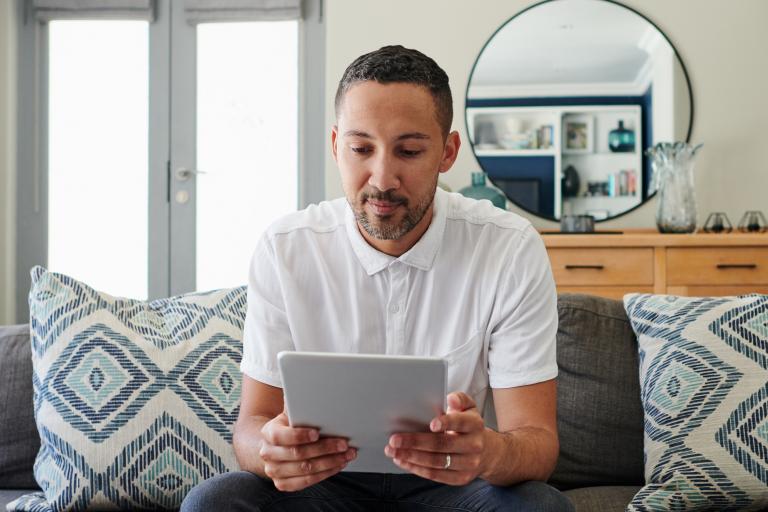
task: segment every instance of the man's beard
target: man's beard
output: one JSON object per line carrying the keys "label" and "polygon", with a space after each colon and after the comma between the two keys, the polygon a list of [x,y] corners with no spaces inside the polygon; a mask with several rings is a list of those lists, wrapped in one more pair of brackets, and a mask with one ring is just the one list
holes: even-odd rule
{"label": "man's beard", "polygon": [[[354,204],[347,198],[358,223],[371,237],[381,240],[395,240],[402,237],[415,228],[422,219],[433,202],[437,179],[431,194],[426,194],[418,199],[413,206],[409,208],[409,200],[390,191],[382,192],[374,190],[363,190],[358,196]],[[373,221],[370,217],[363,204],[369,199],[384,201],[400,204],[407,212],[398,224],[395,219],[395,213],[387,216],[377,216]]]}

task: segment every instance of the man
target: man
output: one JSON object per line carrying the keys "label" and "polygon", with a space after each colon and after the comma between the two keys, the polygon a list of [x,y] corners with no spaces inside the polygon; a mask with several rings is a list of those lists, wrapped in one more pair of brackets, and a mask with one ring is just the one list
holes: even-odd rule
{"label": "man", "polygon": [[[345,70],[336,95],[336,123],[331,134],[333,154],[339,168],[346,199],[325,202],[277,221],[260,240],[251,264],[244,340],[242,401],[234,436],[234,449],[243,471],[217,476],[198,486],[185,500],[183,510],[503,510],[572,510],[567,498],[544,483],[555,467],[559,448],[556,427],[556,296],[545,249],[536,231],[523,218],[481,202],[437,189],[438,175],[451,169],[461,144],[457,131],[451,132],[452,100],[447,75],[433,60],[417,51],[392,45],[359,57]],[[321,438],[316,430],[288,426],[276,357],[280,350],[302,350],[444,356],[448,362],[448,411],[432,420],[429,433],[395,434],[382,450],[407,474],[340,473],[357,454],[343,439]],[[480,413],[490,384],[499,430],[486,427]]]}

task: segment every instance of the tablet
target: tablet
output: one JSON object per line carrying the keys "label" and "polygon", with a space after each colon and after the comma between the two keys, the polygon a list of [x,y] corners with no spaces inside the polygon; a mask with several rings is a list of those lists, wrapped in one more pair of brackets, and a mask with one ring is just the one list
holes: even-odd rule
{"label": "tablet", "polygon": [[286,412],[291,426],[319,428],[321,437],[340,437],[348,439],[350,446],[357,448],[357,458],[348,464],[344,471],[353,472],[404,473],[383,453],[391,434],[398,432],[429,432],[429,422],[445,410],[447,379],[446,363],[443,359],[408,356],[298,352],[283,352],[278,353],[278,362],[282,380]]}

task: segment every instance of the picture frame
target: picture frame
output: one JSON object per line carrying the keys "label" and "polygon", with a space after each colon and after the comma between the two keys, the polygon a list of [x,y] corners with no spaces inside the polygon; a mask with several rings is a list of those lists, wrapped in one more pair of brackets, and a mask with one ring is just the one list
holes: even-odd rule
{"label": "picture frame", "polygon": [[562,154],[579,154],[592,153],[594,146],[594,120],[591,115],[567,115],[563,117],[562,128]]}

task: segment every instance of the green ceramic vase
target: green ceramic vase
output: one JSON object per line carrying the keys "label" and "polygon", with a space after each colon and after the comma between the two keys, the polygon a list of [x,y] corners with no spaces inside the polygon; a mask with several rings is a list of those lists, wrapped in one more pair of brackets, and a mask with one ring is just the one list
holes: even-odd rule
{"label": "green ceramic vase", "polygon": [[486,199],[490,201],[497,207],[502,209],[506,209],[506,197],[497,190],[486,185],[486,175],[482,172],[473,172],[471,176],[472,182],[471,186],[460,189],[459,192],[464,196],[479,200]]}

